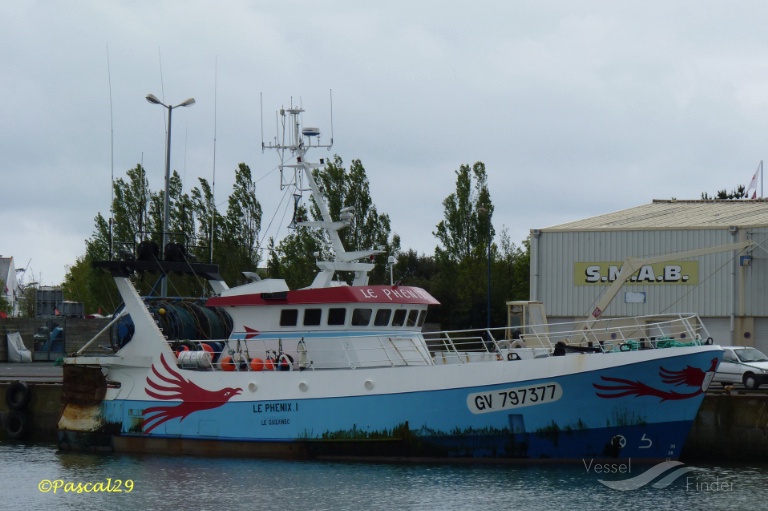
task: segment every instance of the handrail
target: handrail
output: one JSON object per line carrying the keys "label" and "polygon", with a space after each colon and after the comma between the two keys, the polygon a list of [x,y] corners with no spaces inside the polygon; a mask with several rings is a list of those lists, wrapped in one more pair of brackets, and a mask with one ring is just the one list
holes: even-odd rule
{"label": "handrail", "polygon": [[125,315],[127,314],[127,310],[123,309],[120,313],[113,318],[109,323],[96,334],[85,344],[75,353],[75,356],[79,356],[98,338],[102,335],[108,330],[119,320]]}
{"label": "handrail", "polygon": [[[663,348],[673,346],[710,343],[710,336],[696,314],[666,314],[639,317],[602,319],[590,330],[588,339],[570,323],[549,324],[546,336],[538,326],[527,329],[512,339],[508,328],[481,329],[433,332],[399,332],[395,335],[379,332],[368,335],[358,332],[341,334],[318,335],[286,338],[273,333],[246,340],[237,331],[231,339],[218,341],[206,340],[180,342],[168,341],[173,350],[180,344],[187,344],[188,348],[202,349],[206,344],[209,351],[213,351],[207,365],[203,355],[184,355],[184,363],[198,364],[198,369],[223,369],[218,359],[230,354],[237,363],[232,365],[231,370],[251,370],[251,363],[260,358],[277,360],[283,354],[290,356],[292,369],[297,370],[311,368],[312,370],[432,365],[436,363],[469,363],[494,360],[516,360],[524,353],[527,359],[573,352],[608,353],[629,350]],[[299,366],[302,355],[306,366]],[[524,342],[521,350],[518,340]],[[78,353],[85,351],[86,345]]]}

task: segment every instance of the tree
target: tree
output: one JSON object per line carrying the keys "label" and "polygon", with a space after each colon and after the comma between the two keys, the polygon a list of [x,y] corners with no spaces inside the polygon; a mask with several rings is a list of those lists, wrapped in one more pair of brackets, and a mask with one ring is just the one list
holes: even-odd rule
{"label": "tree", "polygon": [[[270,277],[285,279],[289,287],[293,289],[309,286],[318,270],[315,262],[316,258],[314,254],[322,253],[322,240],[315,229],[303,226],[298,226],[276,246],[274,239],[270,237],[268,269]],[[306,208],[301,204],[296,211],[297,218],[307,218]]]}
{"label": "tree", "polygon": [[748,198],[746,190],[744,185],[739,185],[728,193],[725,189],[719,190],[715,196],[711,198],[705,191],[701,195],[702,200],[731,200]]}
{"label": "tree", "polygon": [[[225,218],[216,211],[211,188],[206,180],[199,179],[200,186],[192,189],[189,194],[183,192],[183,183],[178,173],[174,170],[169,183],[169,240],[182,244],[201,261],[209,260],[211,243],[220,248],[212,262],[223,265],[223,277],[231,282],[241,279],[239,271],[255,268],[258,262],[258,236],[261,218],[261,207],[254,194],[255,188],[249,168],[241,163],[236,171],[236,182]],[[160,246],[163,227],[164,191],[155,194],[149,188],[145,171],[140,164],[126,172],[125,178],[119,178],[113,183],[112,224],[100,212],[95,217],[93,234],[85,242],[85,253],[68,269],[64,284],[66,295],[84,303],[87,311],[113,311],[119,304],[120,299],[113,281],[105,271],[92,269],[92,262],[136,256],[136,248],[141,241],[153,241]],[[198,280],[169,274],[169,290],[180,296],[199,296],[205,293],[205,284]],[[135,276],[134,282],[140,294],[149,294],[157,285],[159,274],[145,274]],[[210,239],[211,226],[216,217],[213,240]]]}
{"label": "tree", "polygon": [[[160,238],[157,229],[158,225],[163,225],[155,222],[149,223],[147,217],[147,209],[150,203],[156,199],[149,188],[145,170],[140,164],[126,172],[127,181],[122,178],[118,178],[113,185],[112,218],[113,216],[112,233],[113,245],[116,251],[127,250],[132,252],[138,235],[148,231],[156,231],[155,239],[159,244]],[[109,245],[109,227],[102,217],[101,222],[97,219],[98,242],[103,246],[105,242]],[[103,232],[105,227],[107,232]]]}
{"label": "tree", "polygon": [[[375,257],[376,266],[369,276],[371,283],[387,283],[386,260],[388,255],[399,250],[399,238],[390,240],[390,220],[388,215],[379,213],[371,198],[366,172],[360,160],[353,160],[349,170],[345,169],[341,158],[337,155],[324,168],[313,171],[313,176],[326,202],[331,218],[338,219],[342,209],[352,207],[355,212],[349,226],[339,231],[339,236],[347,251],[382,248],[384,253]],[[313,254],[318,253],[320,257],[329,259],[332,255],[329,248],[330,242],[326,232],[299,226],[276,246],[270,257],[270,275],[275,276],[277,271],[293,287],[309,286],[317,271]],[[315,221],[321,220],[322,216],[316,202],[312,198],[309,212]],[[301,204],[296,212],[297,218],[307,218],[307,209]],[[350,275],[340,275],[349,281]]]}
{"label": "tree", "polygon": [[228,200],[228,207],[226,215],[222,220],[222,228],[220,244],[220,249],[214,256],[214,260],[222,266],[222,276],[229,282],[233,283],[242,281],[241,271],[253,271],[257,269],[260,258],[258,236],[261,228],[262,208],[255,195],[255,184],[252,179],[250,168],[244,163],[240,163],[236,171],[233,191]]}
{"label": "tree", "polygon": [[396,260],[393,272],[394,282],[405,285],[421,287],[428,290],[432,285],[432,280],[436,274],[436,266],[434,256],[430,256],[423,254],[419,254],[411,248],[407,250],[396,254]]}
{"label": "tree", "polygon": [[[112,279],[106,272],[92,268],[92,262],[135,256],[136,244],[143,239],[151,239],[160,244],[160,234],[156,223],[152,223],[147,217],[147,206],[158,199],[149,188],[145,170],[140,164],[126,172],[126,179],[119,178],[113,182],[112,224],[98,212],[95,218],[94,233],[85,241],[86,249],[84,255],[77,258],[74,265],[69,266],[64,280],[63,287],[67,297],[84,303],[86,312],[113,312],[120,303],[119,294]],[[148,292],[152,284],[140,280],[138,284],[140,292]]]}
{"label": "tree", "polygon": [[526,238],[519,247],[510,240],[508,229],[503,227],[499,237],[499,248],[496,259],[494,259],[492,267],[492,280],[491,313],[493,325],[504,325],[507,321],[506,301],[513,300],[527,300],[530,295],[530,238]]}
{"label": "tree", "polygon": [[[456,191],[444,199],[444,219],[439,222],[433,234],[443,245],[435,248],[435,257],[437,265],[437,276],[434,283],[434,292],[441,302],[440,320],[446,328],[470,327],[483,325],[487,309],[486,290],[487,254],[495,232],[492,226],[493,207],[487,184],[485,165],[481,162],[477,162],[471,167],[462,164],[456,174]],[[491,244],[491,258],[494,259],[495,247]]]}
{"label": "tree", "polygon": [[[456,263],[463,261],[476,254],[478,247],[484,247],[488,241],[488,224],[491,220],[494,208],[491,203],[490,194],[487,185],[487,177],[484,163],[476,162],[471,168],[467,165],[462,165],[457,172],[456,191],[448,196],[443,202],[445,218],[438,223],[433,235],[442,243],[443,247],[437,247],[436,252],[438,259],[446,259]],[[491,234],[489,239],[493,238],[494,231],[491,225]]]}
{"label": "tree", "polygon": [[183,186],[180,175],[174,170],[169,183],[169,195],[170,199],[169,208],[169,217],[168,227],[170,232],[169,239],[178,243],[182,243],[186,247],[193,245],[197,237],[196,232],[195,213],[190,195],[183,192]]}
{"label": "tree", "polygon": [[[349,227],[339,231],[341,240],[347,250],[358,250],[381,249],[384,253],[375,257],[376,266],[369,276],[371,283],[381,283],[386,281],[385,268],[387,255],[394,252],[400,247],[394,247],[389,238],[391,230],[389,215],[379,213],[372,200],[367,175],[364,167],[359,159],[352,161],[348,171],[344,168],[342,159],[336,154],[333,161],[328,163],[324,169],[316,169],[313,174],[326,200],[332,218],[339,218],[342,208],[354,208],[354,214]],[[312,204],[312,216],[318,221],[321,217],[319,209],[313,199]]]}
{"label": "tree", "polygon": [[106,260],[105,258],[95,257],[87,249],[86,254],[77,258],[75,264],[67,267],[67,272],[62,286],[65,296],[69,299],[83,303],[86,313],[97,313],[110,314],[118,307],[121,301],[119,294],[112,278],[107,272],[94,269],[91,261],[100,260]]}
{"label": "tree", "polygon": [[21,317],[34,318],[36,314],[36,300],[38,285],[35,281],[35,283],[23,287],[21,296],[19,299],[19,313]]}
{"label": "tree", "polygon": [[529,298],[530,290],[530,236],[523,241],[521,246],[514,245],[509,236],[508,229],[503,227],[500,237],[500,256],[497,262],[499,266],[498,277],[505,285],[499,287],[504,292],[503,300],[525,300]]}
{"label": "tree", "polygon": [[191,207],[193,211],[194,217],[197,222],[197,236],[193,248],[193,252],[200,261],[207,261],[211,262],[211,255],[213,251],[212,243],[216,240],[220,240],[222,236],[222,222],[223,218],[216,209],[214,201],[212,189],[207,180],[203,178],[199,178],[200,187],[193,188],[190,193],[191,199]]}
{"label": "tree", "polygon": [[5,290],[5,281],[2,279],[0,279],[0,311],[6,315],[10,315],[12,313],[10,301],[6,299],[5,294],[2,290]]}

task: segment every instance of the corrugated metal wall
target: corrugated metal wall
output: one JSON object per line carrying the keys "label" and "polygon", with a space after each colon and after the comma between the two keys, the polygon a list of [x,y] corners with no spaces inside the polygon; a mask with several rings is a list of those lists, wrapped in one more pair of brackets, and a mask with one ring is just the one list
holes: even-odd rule
{"label": "corrugated metal wall", "polygon": [[703,320],[705,326],[716,344],[725,345],[731,345],[730,318],[717,318],[711,317]]}
{"label": "corrugated metal wall", "polygon": [[[755,332],[757,335],[755,336],[751,345],[761,350],[764,354],[768,354],[768,318],[755,318]],[[750,344],[745,342],[744,344]]]}
{"label": "corrugated metal wall", "polygon": [[[768,227],[761,227],[747,230],[751,238],[760,245],[751,252],[752,260],[749,266],[744,268],[743,279],[744,277],[743,291],[744,315],[758,317],[768,317],[768,301],[766,297],[768,293],[768,240]],[[764,331],[767,337],[768,331]]]}
{"label": "corrugated metal wall", "polygon": [[[768,228],[739,229],[735,234],[726,229],[638,230],[616,231],[534,231],[531,240],[531,299],[544,301],[549,318],[578,318],[587,317],[608,285],[575,285],[574,263],[622,261],[628,257],[647,257],[726,244],[749,238],[768,247]],[[704,319],[707,326],[712,325],[722,343],[729,344],[731,336],[731,315],[753,317],[756,323],[746,323],[750,335],[741,341],[735,336],[735,343],[754,345],[768,344],[768,323],[756,319],[768,317],[768,302],[765,297],[768,286],[768,252],[760,247],[753,249],[751,265],[742,267],[732,251],[702,256],[691,260],[698,261],[698,285],[654,283],[650,284],[626,283],[603,315],[607,317],[646,315],[673,312],[696,312]],[[645,303],[625,303],[627,291],[645,293]],[[742,335],[737,325],[735,330]]]}

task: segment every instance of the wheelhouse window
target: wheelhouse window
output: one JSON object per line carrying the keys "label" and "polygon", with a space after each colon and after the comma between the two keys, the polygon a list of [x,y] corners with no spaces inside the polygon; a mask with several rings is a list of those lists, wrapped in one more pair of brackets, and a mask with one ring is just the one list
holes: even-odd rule
{"label": "wheelhouse window", "polygon": [[280,322],[280,326],[296,326],[298,319],[298,309],[283,309],[281,312]]}
{"label": "wheelhouse window", "polygon": [[417,315],[418,315],[418,311],[414,309],[409,312],[407,320],[407,326],[411,327],[416,325]]}
{"label": "wheelhouse window", "polygon": [[424,324],[426,317],[426,310],[422,310],[419,314],[417,322],[417,327],[422,327]]}
{"label": "wheelhouse window", "polygon": [[344,325],[346,320],[346,308],[330,308],[328,316],[328,325]]}
{"label": "wheelhouse window", "polygon": [[369,326],[372,314],[372,309],[359,309],[357,308],[353,310],[352,321],[352,326]]}
{"label": "wheelhouse window", "polygon": [[379,309],[376,313],[374,321],[374,326],[388,326],[391,315],[391,309]]}
{"label": "wheelhouse window", "polygon": [[407,310],[403,309],[399,309],[395,311],[392,323],[392,326],[402,326],[404,325],[407,312]]}
{"label": "wheelhouse window", "polygon": [[306,326],[317,326],[321,324],[322,309],[316,308],[306,309],[304,312],[303,324]]}

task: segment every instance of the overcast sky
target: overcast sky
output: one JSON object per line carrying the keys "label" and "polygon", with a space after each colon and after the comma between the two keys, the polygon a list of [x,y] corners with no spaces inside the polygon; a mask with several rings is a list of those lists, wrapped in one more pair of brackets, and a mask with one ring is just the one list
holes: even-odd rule
{"label": "overcast sky", "polygon": [[390,219],[404,247],[432,255],[437,242],[432,233],[443,216],[442,200],[455,189],[455,171],[463,163],[485,162],[495,211],[493,222],[498,233],[505,225],[518,246],[529,231],[665,199],[699,199],[701,194],[748,183],[761,160],[768,157],[768,2],[654,1],[386,1],[102,1],[14,1],[0,2],[0,255],[13,256],[16,267],[28,267],[25,280],[57,285],[83,250],[98,211],[108,218],[111,180],[143,161],[154,191],[164,187],[165,109],[144,101],[148,92],[173,105],[194,96],[196,105],[174,111],[172,165],[183,177],[187,189],[216,172],[216,198],[224,212],[238,162],[252,168],[264,214],[262,235],[286,235],[285,225],[265,231],[280,198],[275,153],[261,153],[260,93],[263,98],[265,139],[274,136],[274,111],[293,102],[305,106],[305,125],[321,127],[326,142],[330,134],[329,90],[333,90],[334,153],[346,162],[360,158],[369,176],[373,201]]}

